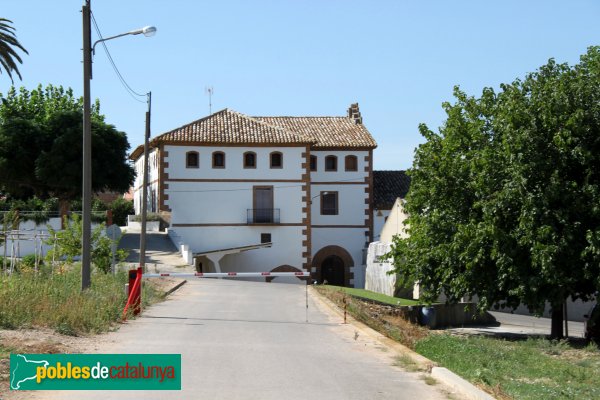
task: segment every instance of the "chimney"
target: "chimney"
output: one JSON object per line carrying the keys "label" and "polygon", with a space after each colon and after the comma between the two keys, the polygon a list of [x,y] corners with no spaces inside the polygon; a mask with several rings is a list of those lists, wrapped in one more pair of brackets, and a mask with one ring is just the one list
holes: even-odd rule
{"label": "chimney", "polygon": [[358,103],[354,103],[353,105],[352,103],[348,109],[348,118],[350,118],[354,120],[355,124],[362,124],[362,117],[360,112]]}

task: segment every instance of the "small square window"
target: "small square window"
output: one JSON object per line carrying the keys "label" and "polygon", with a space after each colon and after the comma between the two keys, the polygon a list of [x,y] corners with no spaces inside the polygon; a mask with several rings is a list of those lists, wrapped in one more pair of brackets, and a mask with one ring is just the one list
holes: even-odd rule
{"label": "small square window", "polygon": [[213,168],[225,168],[225,154],[222,152],[214,152],[212,156],[212,160]]}
{"label": "small square window", "polygon": [[282,153],[278,152],[274,152],[270,154],[270,167],[273,168],[282,168],[283,166],[283,157]]}
{"label": "small square window", "polygon": [[256,153],[252,152],[248,152],[244,153],[244,168],[256,168]]}
{"label": "small square window", "polygon": [[198,152],[187,152],[186,155],[186,168],[198,168],[199,166],[199,156]]}
{"label": "small square window", "polygon": [[338,192],[326,191],[328,192],[321,192],[321,215],[338,215]]}
{"label": "small square window", "polygon": [[261,243],[271,243],[271,233],[261,233]]}
{"label": "small square window", "polygon": [[345,159],[345,170],[348,171],[357,171],[358,169],[357,157],[355,156],[346,156]]}
{"label": "small square window", "polygon": [[327,156],[325,159],[325,170],[328,171],[337,171],[337,157],[335,156]]}

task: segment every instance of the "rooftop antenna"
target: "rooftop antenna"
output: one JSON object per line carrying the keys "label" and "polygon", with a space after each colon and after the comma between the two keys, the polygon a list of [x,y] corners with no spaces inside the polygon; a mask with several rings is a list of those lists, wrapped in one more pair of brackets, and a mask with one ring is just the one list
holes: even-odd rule
{"label": "rooftop antenna", "polygon": [[205,87],[205,95],[206,93],[209,97],[209,115],[212,115],[212,97],[214,90],[212,86],[208,87],[209,86]]}

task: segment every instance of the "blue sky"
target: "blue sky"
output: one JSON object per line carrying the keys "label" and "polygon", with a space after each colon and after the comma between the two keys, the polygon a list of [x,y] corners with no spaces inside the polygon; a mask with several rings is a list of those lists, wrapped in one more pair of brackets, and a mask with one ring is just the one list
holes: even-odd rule
{"label": "blue sky", "polygon": [[[375,154],[375,169],[406,169],[412,165],[414,148],[423,141],[417,126],[422,122],[435,129],[443,123],[442,101],[452,101],[452,87],[458,85],[469,94],[478,95],[485,86],[496,87],[534,70],[552,57],[561,62],[576,63],[588,46],[600,44],[600,1],[461,1],[449,1],[255,0],[251,1],[157,0],[92,0],[92,9],[103,35],[110,36],[148,25],[154,25],[159,29],[155,37],[129,36],[109,42],[108,47],[120,71],[132,88],[140,93],[153,92],[152,132],[154,136],[207,115],[209,111],[205,87],[214,87],[213,111],[228,108],[250,115],[344,115],[350,103],[359,102],[365,124],[379,144]],[[2,0],[1,16],[13,20],[19,41],[29,50],[20,69],[24,79],[15,83],[29,88],[48,83],[72,87],[77,95],[82,95],[81,34],[81,1]],[[108,122],[127,133],[133,149],[143,141],[145,104],[136,101],[122,88],[102,48],[98,48],[94,60],[93,98],[99,98]],[[6,93],[11,84],[5,73],[0,76],[0,92]]]}

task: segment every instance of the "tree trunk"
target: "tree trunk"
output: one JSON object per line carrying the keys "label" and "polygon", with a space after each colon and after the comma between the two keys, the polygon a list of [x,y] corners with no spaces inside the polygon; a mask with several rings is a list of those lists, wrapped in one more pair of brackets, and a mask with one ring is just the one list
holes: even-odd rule
{"label": "tree trunk", "polygon": [[59,213],[61,221],[61,229],[64,229],[65,217],[69,215],[70,207],[70,201],[65,199],[59,199]]}
{"label": "tree trunk", "polygon": [[551,339],[560,339],[564,338],[563,329],[563,306],[560,302],[559,304],[552,305],[551,319]]}

